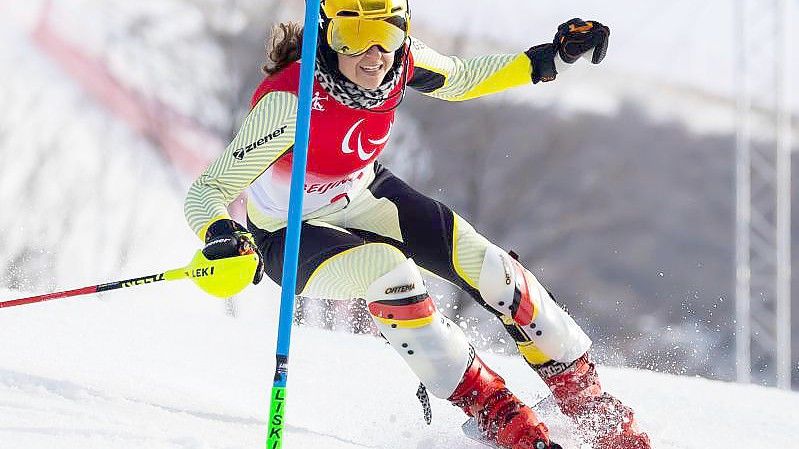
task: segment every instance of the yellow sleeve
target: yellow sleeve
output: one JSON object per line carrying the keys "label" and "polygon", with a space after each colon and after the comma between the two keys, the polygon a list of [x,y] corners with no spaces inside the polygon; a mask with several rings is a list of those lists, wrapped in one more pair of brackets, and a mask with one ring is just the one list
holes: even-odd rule
{"label": "yellow sleeve", "polygon": [[414,61],[414,74],[408,85],[426,95],[449,101],[463,101],[499,92],[514,87],[531,83],[532,64],[529,57],[524,53],[491,55],[465,59],[453,56],[445,56],[431,49],[417,39],[411,37],[411,50]]}
{"label": "yellow sleeve", "polygon": [[229,218],[227,207],[237,197],[256,179],[293,146],[296,128],[296,113],[297,99],[294,94],[285,92],[271,92],[263,97],[245,119],[236,136],[223,153],[192,184],[187,194],[184,205],[185,218],[192,229],[202,240],[209,225],[218,219]]}

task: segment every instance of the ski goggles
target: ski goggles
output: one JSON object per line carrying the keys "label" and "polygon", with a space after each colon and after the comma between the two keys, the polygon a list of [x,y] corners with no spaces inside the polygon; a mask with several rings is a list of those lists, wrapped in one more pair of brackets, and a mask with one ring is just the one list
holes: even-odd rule
{"label": "ski goggles", "polygon": [[327,43],[335,52],[351,56],[363,53],[373,46],[377,45],[385,52],[395,52],[403,46],[408,34],[408,22],[402,17],[396,16],[383,19],[373,19],[338,17],[331,19],[327,33]]}

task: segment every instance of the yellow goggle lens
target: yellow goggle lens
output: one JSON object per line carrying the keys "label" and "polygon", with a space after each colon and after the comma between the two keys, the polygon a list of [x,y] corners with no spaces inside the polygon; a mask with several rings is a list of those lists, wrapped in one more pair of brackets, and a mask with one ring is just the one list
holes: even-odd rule
{"label": "yellow goggle lens", "polygon": [[401,48],[407,36],[407,31],[388,21],[384,20],[353,18],[333,18],[328,28],[327,39],[329,45],[335,52],[347,55],[356,55],[364,52],[376,44],[387,52],[393,52]]}

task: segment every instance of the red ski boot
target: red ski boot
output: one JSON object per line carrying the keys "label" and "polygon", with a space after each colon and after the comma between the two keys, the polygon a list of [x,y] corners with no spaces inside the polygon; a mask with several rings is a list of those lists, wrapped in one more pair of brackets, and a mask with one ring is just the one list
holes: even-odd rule
{"label": "red ski boot", "polygon": [[593,445],[594,449],[651,449],[650,440],[646,433],[640,432],[636,427],[633,410],[611,395],[602,391],[594,364],[586,353],[564,372],[545,379],[563,413],[573,418],[581,432]]}
{"label": "red ski boot", "polygon": [[483,437],[502,448],[511,449],[562,449],[560,445],[550,442],[547,428],[537,417],[534,411],[524,404],[507,389],[503,378],[488,368],[477,355],[467,369],[461,382],[449,399],[453,404],[463,409],[467,415],[475,418]]}

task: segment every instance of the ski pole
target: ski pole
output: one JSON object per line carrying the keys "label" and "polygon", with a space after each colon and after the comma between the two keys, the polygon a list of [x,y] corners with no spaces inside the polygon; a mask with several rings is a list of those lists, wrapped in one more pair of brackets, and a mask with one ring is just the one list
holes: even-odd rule
{"label": "ski pole", "polygon": [[257,255],[246,255],[222,259],[209,260],[203,256],[202,251],[198,251],[190,263],[184,267],[170,270],[156,274],[64,291],[0,302],[0,308],[12,307],[65,298],[145,285],[163,281],[171,281],[185,279],[191,279],[203,290],[212,295],[222,298],[227,298],[238,293],[251,283],[257,266]]}
{"label": "ski pole", "polygon": [[320,0],[306,0],[306,6],[301,61],[301,69],[295,141],[293,156],[286,240],[285,244],[281,288],[281,301],[277,340],[275,373],[270,400],[270,417],[268,426],[267,449],[278,449],[282,447],[283,437],[289,350],[293,315],[302,215],[302,209],[310,127],[310,119],[314,77],[316,47],[318,34],[320,9]]}

